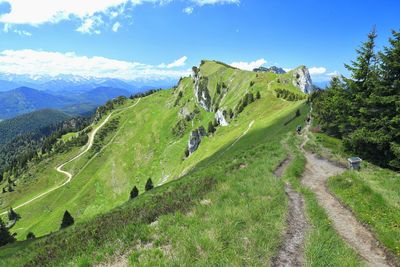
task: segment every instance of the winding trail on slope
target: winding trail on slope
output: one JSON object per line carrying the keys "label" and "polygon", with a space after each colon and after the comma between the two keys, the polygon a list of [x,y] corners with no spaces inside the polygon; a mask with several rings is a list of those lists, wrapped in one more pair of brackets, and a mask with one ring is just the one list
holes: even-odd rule
{"label": "winding trail on slope", "polygon": [[333,224],[334,228],[343,239],[364,259],[367,265],[372,266],[396,266],[396,264],[391,262],[390,257],[384,249],[380,247],[378,242],[373,235],[367,228],[357,221],[352,212],[343,206],[328,190],[326,184],[328,178],[343,173],[346,169],[338,166],[327,160],[319,157],[305,150],[304,147],[308,140],[309,125],[306,125],[304,133],[305,138],[300,148],[304,154],[307,160],[306,168],[302,180],[302,184],[309,188],[315,193],[318,203],[324,208]]}
{"label": "winding trail on slope", "polygon": [[[130,106],[112,111],[106,118],[98,127],[88,134],[88,141],[86,145],[85,144],[86,148],[83,151],[71,159],[63,163],[57,167],[56,166],[56,171],[63,174],[67,177],[67,180],[63,183],[38,195],[27,201],[13,208],[15,210],[22,207],[27,205],[32,202],[64,186],[71,182],[73,176],[70,172],[63,170],[64,166],[76,160],[81,157],[85,154],[92,148],[95,136],[98,131],[108,122],[111,117],[115,112],[122,111],[128,109],[129,109],[135,106],[139,103],[141,99],[139,98],[137,102],[134,104]],[[0,214],[0,215],[4,215],[8,212],[6,211]]]}
{"label": "winding trail on slope", "polygon": [[[285,183],[285,192],[288,197],[289,204],[289,208],[287,220],[287,227],[284,238],[277,254],[272,260],[272,266],[302,266],[304,261],[304,243],[309,224],[305,215],[305,202],[302,194],[293,190],[289,183]],[[276,168],[274,174],[277,178],[281,178],[288,165],[289,165],[293,157],[289,156]]]}

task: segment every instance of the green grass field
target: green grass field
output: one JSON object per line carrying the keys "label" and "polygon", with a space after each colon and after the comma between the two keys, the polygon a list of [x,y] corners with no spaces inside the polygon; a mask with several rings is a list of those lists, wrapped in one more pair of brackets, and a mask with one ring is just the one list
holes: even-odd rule
{"label": "green grass field", "polygon": [[[188,142],[190,131],[200,126],[207,128],[215,113],[196,108],[193,79],[183,78],[175,89],[161,91],[141,99],[136,106],[128,108],[139,100],[130,100],[116,109],[109,121],[118,118],[118,127],[96,141],[101,148],[99,152],[92,151],[65,167],[74,175],[71,183],[17,210],[22,217],[12,229],[20,241],[0,248],[0,266],[91,266],[98,263],[124,261],[132,266],[223,265],[266,265],[277,252],[286,224],[288,205],[283,183],[287,181],[306,197],[307,216],[313,227],[308,234],[305,252],[307,266],[337,266],[339,262],[347,266],[361,266],[359,259],[336,234],[325,214],[310,192],[300,186],[299,182],[305,163],[297,148],[300,140],[294,134],[296,125],[302,124],[309,109],[303,101],[292,102],[277,98],[271,85],[279,75],[241,71],[215,62],[205,61],[200,70],[201,75],[208,77],[210,96],[217,95],[216,85],[223,83],[227,86],[226,94],[217,96],[219,109],[233,109],[247,92],[261,92],[261,98],[250,104],[225,127],[218,127],[216,133],[203,138],[199,147],[189,158],[184,159],[184,152]],[[15,194],[6,195],[7,201],[2,208],[19,203],[67,179],[55,171],[54,167],[79,153],[78,147],[29,169],[35,180],[44,182],[21,184]],[[296,156],[282,180],[274,178],[273,172],[289,152]],[[183,136],[174,135],[171,128],[183,119],[182,110],[195,114],[193,120],[186,122]],[[67,208],[77,221],[74,226],[58,232],[63,213]],[[144,193],[144,183],[151,177],[157,188]],[[138,186],[140,194],[136,199],[128,201],[130,191],[134,185]],[[39,238],[32,241],[23,241],[30,230]],[[301,115],[292,119],[299,108]]]}
{"label": "green grass field", "polygon": [[[251,104],[226,127],[219,127],[216,134],[204,138],[198,150],[187,159],[183,160],[185,150],[191,130],[201,126],[207,127],[208,123],[214,119],[214,114],[197,107],[194,92],[194,85],[191,78],[184,78],[176,89],[162,91],[141,100],[137,106],[115,112],[110,120],[118,118],[118,128],[107,135],[100,143],[101,149],[99,153],[90,152],[77,160],[70,163],[64,168],[74,175],[72,182],[17,210],[22,217],[13,228],[19,240],[24,240],[28,232],[33,232],[38,237],[58,230],[61,218],[65,210],[69,210],[77,221],[87,220],[98,214],[104,213],[125,202],[128,198],[130,189],[135,185],[143,192],[145,181],[151,177],[156,185],[176,179],[189,172],[200,162],[225,149],[245,132],[262,128],[271,123],[279,117],[294,111],[298,103],[277,99],[268,85],[277,75],[269,73],[259,74],[238,70],[207,60],[200,69],[201,74],[208,77],[209,82],[208,86],[211,96],[216,94],[216,84],[223,82],[228,88],[226,94],[220,97],[219,107],[223,109],[234,108],[243,95],[249,92],[261,92],[262,98]],[[57,155],[29,169],[17,182],[16,192],[5,194],[0,207],[3,212],[10,206],[16,206],[49,189],[64,182],[67,178],[55,170],[56,166],[79,153],[79,147],[68,152]],[[179,114],[182,109],[192,112],[198,110],[193,120],[188,123],[182,137],[172,135],[171,127],[182,119]],[[130,100],[117,109],[131,106],[136,100]],[[174,105],[180,91],[183,95],[178,105]],[[62,140],[70,138],[74,133],[63,136]],[[256,82],[250,87],[251,80]]]}

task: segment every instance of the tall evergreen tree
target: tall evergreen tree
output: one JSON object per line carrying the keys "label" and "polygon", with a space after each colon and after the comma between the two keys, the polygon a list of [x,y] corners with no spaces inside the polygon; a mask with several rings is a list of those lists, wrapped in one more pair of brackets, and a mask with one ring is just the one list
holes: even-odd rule
{"label": "tall evergreen tree", "polygon": [[60,228],[61,229],[65,228],[74,224],[74,219],[70,213],[66,210],[63,216],[62,222]]}
{"label": "tall evergreen tree", "polygon": [[208,127],[208,132],[209,134],[213,134],[216,130],[213,124],[213,122],[209,122]]}
{"label": "tall evergreen tree", "polygon": [[7,244],[15,241],[15,238],[11,235],[9,231],[6,227],[4,223],[0,217],[0,247],[5,245]]}
{"label": "tall evergreen tree", "polygon": [[133,199],[137,197],[139,193],[138,188],[135,186],[134,186],[131,191],[130,194],[130,199]]}
{"label": "tall evergreen tree", "polygon": [[145,186],[145,191],[149,191],[149,190],[153,189],[154,185],[153,187],[153,183],[151,179],[152,178],[149,178],[146,183]]}
{"label": "tall evergreen tree", "polygon": [[376,97],[376,115],[379,116],[375,121],[381,129],[384,129],[387,135],[390,136],[391,143],[390,144],[390,149],[392,158],[389,163],[390,166],[400,170],[400,108],[398,103],[400,103],[400,32],[396,31],[392,31],[392,36],[389,40],[390,47],[386,47],[379,55],[381,62],[379,69],[381,78],[380,85],[377,89],[374,94]]}
{"label": "tall evergreen tree", "polygon": [[362,44],[360,48],[356,49],[356,53],[358,54],[357,58],[349,64],[345,64],[345,67],[351,72],[351,79],[344,78],[347,88],[350,92],[351,100],[353,103],[349,112],[349,122],[354,131],[361,126],[366,126],[368,123],[370,118],[373,114],[372,104],[370,99],[375,87],[377,86],[378,77],[377,64],[377,59],[375,51],[375,41],[378,36],[374,27],[368,35],[367,41]]}

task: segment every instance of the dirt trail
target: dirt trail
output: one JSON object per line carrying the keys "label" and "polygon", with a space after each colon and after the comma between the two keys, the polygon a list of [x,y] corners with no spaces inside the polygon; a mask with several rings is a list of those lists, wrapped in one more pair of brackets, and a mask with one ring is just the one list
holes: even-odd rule
{"label": "dirt trail", "polygon": [[[112,111],[100,125],[91,132],[88,135],[88,141],[86,145],[85,144],[86,148],[83,151],[71,159],[63,163],[57,167],[56,166],[56,170],[60,173],[64,174],[67,178],[67,180],[63,183],[42,193],[23,203],[13,208],[15,210],[27,205],[35,200],[44,196],[66,185],[71,182],[73,176],[70,172],[66,171],[63,170],[64,166],[76,160],[85,154],[90,150],[93,145],[94,139],[97,132],[108,122],[110,118],[115,112],[125,110],[131,108],[135,106],[139,103],[141,99],[139,98],[137,102],[134,104],[130,106]],[[0,215],[4,215],[8,213],[6,211],[0,214]]]}
{"label": "dirt trail", "polygon": [[326,182],[328,178],[343,173],[345,169],[336,165],[309,152],[304,150],[304,146],[308,140],[307,132],[310,126],[306,126],[304,133],[305,138],[301,148],[307,160],[306,168],[303,177],[302,184],[311,189],[315,194],[319,204],[325,209],[335,229],[342,238],[364,259],[367,265],[372,266],[397,266],[389,261],[390,257],[386,254],[385,250],[378,246],[378,242],[370,231],[360,223],[355,218],[351,211],[342,206],[340,202],[329,192],[326,186]]}
{"label": "dirt trail", "polygon": [[[299,193],[293,190],[289,184],[285,184],[285,191],[288,197],[289,203],[289,212],[287,220],[287,228],[284,239],[277,255],[272,261],[272,266],[302,266],[304,259],[304,249],[303,249],[306,233],[309,226],[305,215],[304,200],[303,196]],[[292,159],[289,155],[277,168],[274,173],[276,177],[280,178]]]}

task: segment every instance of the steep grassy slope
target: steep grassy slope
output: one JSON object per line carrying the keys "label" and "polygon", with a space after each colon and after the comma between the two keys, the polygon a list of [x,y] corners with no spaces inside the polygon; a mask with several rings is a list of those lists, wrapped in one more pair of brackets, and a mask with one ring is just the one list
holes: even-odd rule
{"label": "steep grassy slope", "polygon": [[[70,210],[77,220],[84,220],[100,213],[105,212],[127,200],[131,188],[136,184],[142,193],[147,178],[152,178],[156,185],[178,178],[189,171],[199,162],[209,157],[233,142],[247,130],[252,122],[251,129],[255,129],[286,112],[289,107],[293,107],[296,103],[277,99],[268,87],[268,83],[275,77],[269,73],[257,74],[230,68],[218,63],[207,61],[200,67],[200,73],[209,79],[207,87],[211,95],[215,95],[217,82],[224,83],[228,91],[218,104],[225,109],[234,108],[247,92],[261,91],[261,99],[251,104],[226,127],[220,127],[214,136],[204,137],[198,150],[187,159],[183,159],[191,130],[201,126],[207,127],[208,122],[214,120],[214,112],[207,112],[198,106],[194,93],[193,78],[184,78],[174,90],[161,91],[140,101],[137,106],[114,113],[111,119],[118,120],[118,128],[107,135],[99,144],[101,151],[93,151],[66,166],[67,170],[74,174],[73,182],[62,188],[18,210],[22,218],[14,227],[19,239],[23,239],[30,230],[39,236],[58,229],[61,216],[65,209]],[[2,207],[15,206],[23,203],[31,197],[47,190],[49,186],[62,183],[66,178],[55,171],[56,165],[77,152],[72,151],[64,155],[60,155],[50,160],[51,164],[46,162],[31,168],[16,192],[3,195]],[[180,115],[186,111],[195,114],[191,121],[186,121],[182,136],[175,136],[170,128],[186,118]],[[182,97],[177,104],[178,93],[182,91]],[[131,105],[136,101],[124,103],[125,108]],[[254,86],[250,86],[250,81],[255,80]]]}
{"label": "steep grassy slope", "polygon": [[[287,206],[283,182],[273,176],[274,169],[286,156],[287,152],[281,142],[288,137],[294,141],[293,128],[304,120],[304,115],[285,126],[285,122],[290,120],[299,105],[297,103],[278,116],[266,118],[235,143],[227,143],[223,148],[201,162],[185,176],[178,180],[159,187],[128,202],[106,214],[78,224],[67,230],[55,233],[47,238],[14,244],[0,250],[0,258],[3,264],[17,266],[28,263],[32,265],[73,266],[87,266],[101,262],[129,262],[131,266],[210,265],[265,265],[277,251],[281,233],[285,226],[285,217]],[[311,255],[306,258],[311,265],[317,266],[322,262],[333,267],[339,263],[349,266],[361,266],[353,252],[347,248],[334,232],[318,206],[310,195],[310,214],[315,231],[307,249],[311,250]],[[287,177],[296,180],[302,171],[303,162],[299,158],[288,172]],[[263,106],[253,106],[246,116],[250,116]],[[307,109],[304,105],[301,109],[302,114],[306,114]],[[320,243],[325,244],[324,249],[320,249]]]}
{"label": "steep grassy slope", "polygon": [[[175,89],[158,92],[141,99],[131,100],[116,108],[105,128],[100,130],[92,150],[83,157],[65,167],[75,175],[71,183],[17,210],[22,218],[12,229],[22,241],[30,230],[38,236],[54,233],[35,240],[18,242],[0,249],[0,265],[11,266],[29,265],[76,266],[87,266],[102,262],[126,261],[135,266],[174,265],[265,265],[276,254],[285,225],[287,209],[287,201],[284,190],[284,183],[273,176],[273,171],[288,153],[281,143],[286,138],[293,140],[289,147],[294,151],[297,138],[293,134],[295,126],[303,122],[308,109],[301,101],[292,102],[277,98],[269,84],[279,76],[268,73],[258,74],[240,71],[216,62],[204,61],[199,71],[200,75],[208,79],[206,88],[210,97],[210,109],[234,109],[247,93],[260,91],[261,98],[251,103],[229,120],[229,126],[217,128],[216,133],[203,138],[198,149],[186,159],[184,155],[191,130],[206,125],[214,119],[214,111],[207,112],[199,106],[195,97],[196,85],[192,78],[183,78]],[[334,233],[327,220],[310,194],[310,214],[315,231],[307,246],[307,263],[318,266],[318,259],[324,259],[324,263],[333,266],[340,262],[350,266],[360,265],[357,258]],[[16,193],[6,195],[5,207],[21,203],[65,179],[55,171],[55,167],[78,153],[77,149],[58,155],[30,169],[31,180],[27,175]],[[70,211],[77,223],[69,229],[58,231],[62,215],[66,208]],[[294,181],[298,178],[304,165],[304,159],[299,158],[286,177]],[[144,182],[150,177],[159,186],[149,192],[143,193]],[[141,194],[136,200],[128,201],[129,192],[134,185],[138,186]],[[327,245],[325,250],[317,249],[321,242]],[[301,110],[301,116],[294,117],[297,109]],[[180,131],[172,131],[178,124]]]}
{"label": "steep grassy slope", "polygon": [[[135,184],[143,191],[144,182],[150,177],[158,184],[177,178],[188,171],[199,162],[220,150],[244,133],[251,122],[256,119],[253,129],[274,118],[296,103],[278,100],[269,89],[267,85],[272,78],[270,74],[260,74],[253,88],[249,89],[251,80],[257,78],[255,73],[241,71],[207,60],[200,69],[200,73],[209,79],[207,88],[212,96],[216,93],[216,85],[219,81],[224,83],[229,90],[219,105],[225,108],[234,108],[242,96],[250,90],[262,90],[262,98],[251,105],[235,118],[228,127],[220,127],[214,137],[205,137],[198,151],[187,159],[183,160],[185,150],[191,130],[201,125],[206,127],[208,122],[214,120],[214,112],[207,112],[198,106],[194,94],[194,84],[192,78],[184,78],[175,90],[162,91],[143,99],[137,106],[114,113],[112,119],[118,119],[118,129],[109,134],[99,144],[102,149],[98,155],[93,152],[66,167],[75,175],[73,183],[19,210],[22,218],[15,227],[22,240],[28,231],[34,231],[38,236],[57,229],[60,217],[65,209],[69,209],[79,219],[88,218],[100,212],[104,212],[126,201],[130,189]],[[52,185],[64,179],[54,170],[55,165],[43,163],[38,174],[34,170],[29,174],[41,181],[50,181]],[[15,201],[4,202],[15,206],[31,196],[48,188],[24,186],[16,193],[10,193]],[[179,114],[184,109],[196,113],[193,119],[187,122],[182,137],[172,134],[171,127],[183,119]],[[59,159],[53,159],[54,163],[60,162],[69,156],[60,154]],[[175,105],[180,91],[183,95],[179,103]],[[127,107],[136,101],[125,103]],[[107,145],[110,141],[113,145]]]}

